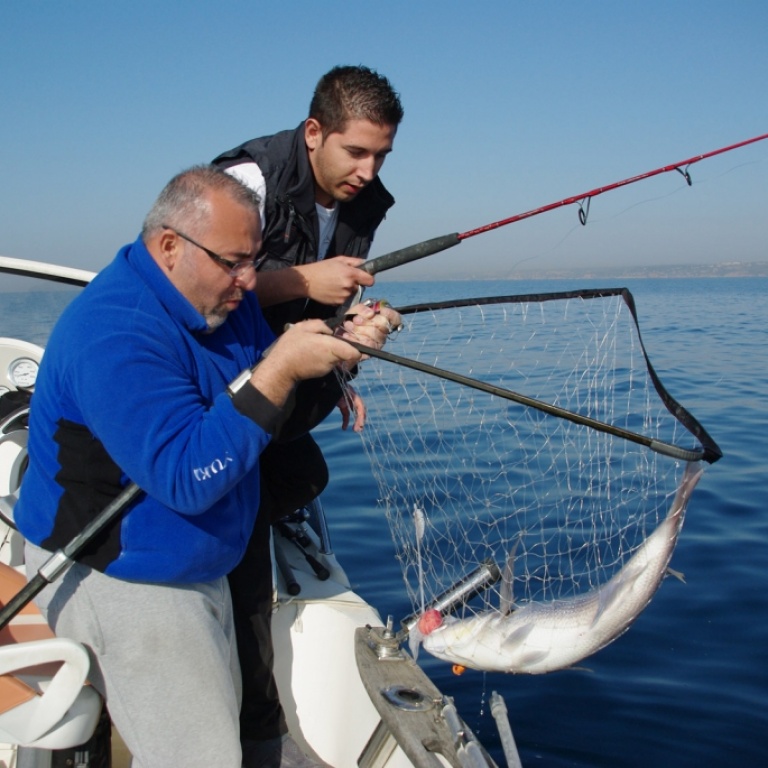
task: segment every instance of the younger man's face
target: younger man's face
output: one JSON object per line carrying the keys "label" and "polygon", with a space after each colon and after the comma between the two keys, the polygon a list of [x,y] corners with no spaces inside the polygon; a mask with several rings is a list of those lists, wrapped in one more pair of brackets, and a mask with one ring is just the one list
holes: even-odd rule
{"label": "younger man's face", "polygon": [[379,125],[367,120],[348,120],[343,131],[323,135],[322,126],[311,117],[305,124],[305,139],[315,180],[316,202],[330,208],[335,201],[349,202],[369,183],[377,176],[386,157],[392,149],[397,126]]}

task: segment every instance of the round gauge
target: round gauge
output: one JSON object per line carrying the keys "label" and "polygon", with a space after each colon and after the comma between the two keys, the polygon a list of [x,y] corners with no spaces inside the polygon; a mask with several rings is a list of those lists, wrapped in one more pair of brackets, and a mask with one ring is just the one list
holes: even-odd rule
{"label": "round gauge", "polygon": [[18,358],[12,362],[9,368],[9,377],[12,383],[19,389],[31,389],[35,384],[39,367],[37,362],[29,358]]}

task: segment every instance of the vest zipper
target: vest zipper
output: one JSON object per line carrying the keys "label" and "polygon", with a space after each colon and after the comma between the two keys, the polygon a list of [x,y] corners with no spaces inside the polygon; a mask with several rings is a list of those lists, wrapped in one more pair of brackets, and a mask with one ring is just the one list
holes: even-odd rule
{"label": "vest zipper", "polygon": [[293,226],[295,219],[296,215],[292,200],[288,199],[286,201],[288,205],[289,209],[289,214],[283,238],[283,242],[286,244],[289,243],[291,230]]}

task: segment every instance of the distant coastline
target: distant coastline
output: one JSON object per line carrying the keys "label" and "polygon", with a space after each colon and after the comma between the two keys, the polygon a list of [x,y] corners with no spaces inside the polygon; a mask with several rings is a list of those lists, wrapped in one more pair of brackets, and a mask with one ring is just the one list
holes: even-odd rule
{"label": "distant coastline", "polygon": [[[477,270],[452,273],[440,276],[440,280],[514,280],[609,279],[640,279],[731,278],[768,277],[768,261],[742,262],[738,260],[711,264],[688,264],[631,266],[615,265],[603,267],[589,267],[562,269],[532,269],[524,270],[516,269],[512,272],[506,273],[499,271],[483,271]],[[435,279],[435,275],[409,275],[406,280],[415,282]],[[400,281],[394,271],[387,275],[388,281]]]}
{"label": "distant coastline", "polygon": [[[507,273],[497,270],[451,271],[437,276],[433,273],[419,272],[403,277],[403,272],[396,269],[389,272],[382,272],[378,278],[382,282],[421,282],[438,280],[445,281],[468,281],[503,280],[516,281],[549,280],[686,279],[711,278],[768,278],[768,260],[748,262],[733,261],[710,264],[687,264],[665,265],[587,267],[563,269],[516,269]],[[42,281],[31,278],[4,274],[0,280],[0,293],[14,293],[22,291],[44,291],[79,290],[60,283]]]}

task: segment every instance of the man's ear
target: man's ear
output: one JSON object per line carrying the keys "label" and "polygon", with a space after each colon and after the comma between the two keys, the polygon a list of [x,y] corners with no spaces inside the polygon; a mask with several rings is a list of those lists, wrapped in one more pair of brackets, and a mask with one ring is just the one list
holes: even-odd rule
{"label": "man's ear", "polygon": [[157,248],[158,254],[163,264],[168,270],[172,270],[181,255],[181,247],[180,240],[176,234],[170,229],[164,229],[157,238]]}
{"label": "man's ear", "polygon": [[305,123],[305,142],[308,149],[313,150],[322,144],[323,138],[323,130],[321,125],[315,118],[308,118]]}

